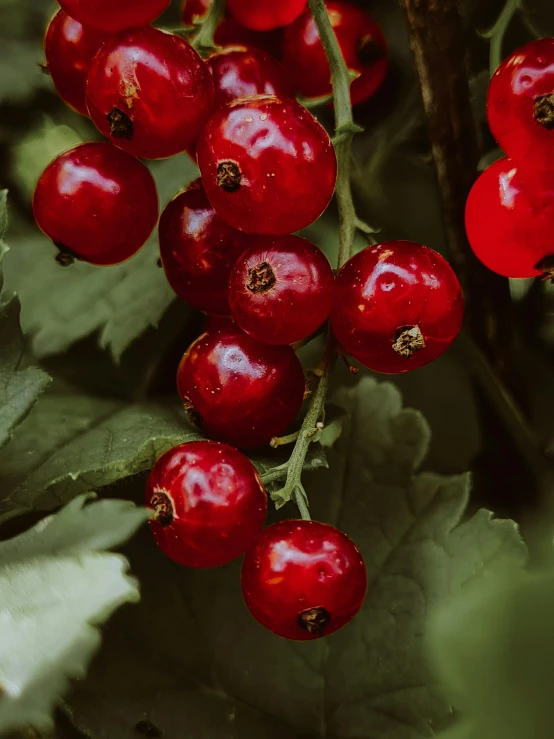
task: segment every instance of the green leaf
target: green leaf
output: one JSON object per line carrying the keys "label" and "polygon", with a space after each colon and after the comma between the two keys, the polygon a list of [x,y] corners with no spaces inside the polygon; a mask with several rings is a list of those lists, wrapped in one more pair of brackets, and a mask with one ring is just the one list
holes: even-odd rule
{"label": "green leaf", "polygon": [[40,395],[50,382],[50,377],[43,371],[35,367],[19,368],[23,358],[24,346],[19,323],[19,304],[16,298],[0,307],[0,446],[3,447],[10,438],[16,426],[24,420]]}
{"label": "green leaf", "polygon": [[554,572],[531,574],[502,563],[435,613],[431,623],[429,642],[434,665],[455,708],[462,712],[462,718],[454,727],[440,736],[446,739],[521,739],[526,736],[535,739],[550,739],[554,732],[554,720],[552,716],[552,688],[554,684],[554,643],[552,639],[552,625],[554,618]]}
{"label": "green leaf", "polygon": [[71,701],[77,721],[99,738],[127,739],[137,721],[147,719],[164,732],[165,739],[195,739],[203,734],[213,739],[274,737],[295,739],[316,736],[338,739],[419,739],[432,735],[450,719],[450,705],[438,689],[426,661],[424,638],[428,608],[464,587],[503,552],[518,562],[525,558],[525,550],[513,521],[495,521],[486,510],[461,523],[468,497],[468,476],[442,477],[417,471],[429,443],[428,425],[417,411],[402,408],[401,398],[394,386],[365,378],[352,390],[341,392],[336,401],[348,411],[343,434],[329,454],[330,468],[314,472],[305,479],[314,518],[336,524],[356,541],[363,553],[369,576],[368,594],[362,611],[349,625],[330,638],[309,643],[289,642],[276,637],[257,624],[247,612],[240,593],[240,561],[208,572],[181,569],[159,552],[146,531],[130,554],[134,570],[140,573],[144,605],[130,618],[122,616],[87,680],[79,685]]}
{"label": "green leaf", "polygon": [[[20,369],[24,353],[24,342],[19,323],[20,308],[17,299],[14,298],[5,303],[0,302],[0,448],[6,444],[15,428],[27,415],[42,392],[51,380],[44,371],[32,367]],[[2,239],[7,229],[8,220],[7,211],[7,190],[0,191],[0,293],[3,285],[3,277],[1,265],[4,255],[9,251]]]}
{"label": "green leaf", "polygon": [[[46,237],[34,234],[15,243],[6,260],[6,284],[19,295],[22,307],[22,327],[33,339],[33,350],[36,356],[44,357],[64,351],[76,341],[98,331],[100,345],[110,350],[115,359],[119,359],[127,347],[150,326],[156,326],[175,296],[168,284],[163,271],[157,267],[158,253],[157,234],[153,235],[146,246],[132,260],[113,267],[97,267],[79,262],[64,270],[55,263],[55,249]],[[161,207],[195,176],[196,168],[184,155],[151,164],[158,185]]]}
{"label": "green leaf", "polygon": [[139,598],[136,582],[126,574],[128,563],[122,556],[101,551],[122,544],[147,518],[147,512],[123,501],[104,501],[85,505],[86,497],[80,497],[54,516],[46,518],[26,533],[0,544],[0,685],[2,696],[0,703],[0,733],[30,724],[40,729],[52,726],[51,715],[55,702],[66,689],[70,680],[83,675],[92,656],[100,644],[99,626],[122,604]]}
{"label": "green leaf", "polygon": [[46,395],[17,431],[9,447],[0,453],[0,468],[1,512],[10,514],[31,510],[49,510],[70,500],[80,493],[107,485],[152,467],[157,458],[168,449],[179,443],[199,438],[199,434],[188,426],[181,407],[175,404],[162,404],[150,403],[129,405],[115,401],[70,394],[66,395]]}

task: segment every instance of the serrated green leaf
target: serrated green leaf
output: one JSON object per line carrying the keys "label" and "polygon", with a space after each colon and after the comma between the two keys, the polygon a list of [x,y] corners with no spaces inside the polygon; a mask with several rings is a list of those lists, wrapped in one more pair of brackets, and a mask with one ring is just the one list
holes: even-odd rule
{"label": "serrated green leaf", "polygon": [[369,577],[368,595],[362,611],[352,623],[328,639],[309,643],[287,642],[261,628],[246,611],[240,592],[240,561],[211,571],[189,571],[165,559],[145,532],[130,557],[143,582],[143,607],[130,620],[123,615],[88,679],[78,688],[71,701],[78,721],[100,738],[108,726],[110,739],[126,739],[138,719],[148,719],[164,733],[164,739],[197,739],[206,724],[210,739],[274,737],[345,739],[419,739],[432,736],[450,717],[450,705],[438,689],[428,668],[423,639],[428,608],[466,585],[502,553],[520,563],[526,556],[514,522],[494,520],[486,510],[460,524],[468,498],[468,476],[443,477],[415,471],[425,456],[430,432],[420,413],[403,407],[395,386],[365,378],[351,391],[341,392],[337,401],[348,410],[343,436],[329,453],[330,467],[305,478],[314,518],[336,524],[353,538],[363,551]]}
{"label": "serrated green leaf", "polygon": [[[36,356],[43,357],[62,352],[78,340],[98,331],[100,345],[108,349],[117,361],[129,345],[150,326],[156,326],[175,296],[168,284],[163,271],[157,267],[158,254],[157,235],[153,235],[147,245],[131,260],[113,267],[97,267],[79,262],[65,269],[55,263],[55,249],[46,237],[35,234],[16,242],[5,262],[6,285],[19,295],[22,307],[22,328],[33,337],[33,349]],[[151,164],[158,185],[161,207],[196,175],[196,167],[184,155]]]}
{"label": "serrated green leaf", "polygon": [[441,735],[441,739],[521,739],[526,736],[535,739],[550,739],[554,732],[554,720],[552,716],[552,688],[554,684],[554,644],[552,638],[552,625],[554,617],[554,575],[552,570],[537,575],[501,564],[435,613],[431,621],[429,642],[433,661],[448,696],[462,716],[453,728]]}
{"label": "serrated green leaf", "polygon": [[2,239],[7,228],[7,191],[0,191],[0,294],[0,355],[0,448],[6,444],[17,425],[26,417],[38,398],[50,381],[49,375],[35,367],[20,368],[24,352],[24,343],[20,325],[20,308],[18,300],[15,298],[3,303],[3,281],[2,260],[8,249]]}
{"label": "serrated green leaf", "polygon": [[22,360],[24,347],[19,322],[19,302],[14,298],[11,302],[0,307],[0,447],[4,446],[11,436],[15,428],[28,414],[38,398],[50,381],[50,377],[40,369],[33,367],[18,369]]}
{"label": "serrated green leaf", "polygon": [[122,544],[147,518],[147,512],[124,501],[104,501],[85,505],[86,497],[80,497],[54,516],[48,517],[24,534],[0,544],[0,686],[2,693],[0,704],[0,733],[30,724],[40,729],[52,726],[51,715],[55,702],[67,688],[70,680],[83,675],[100,642],[98,626],[125,602],[139,600],[136,582],[126,574],[128,563],[123,557],[101,551]]}
{"label": "serrated green leaf", "polygon": [[0,509],[5,515],[30,510],[48,510],[68,501],[80,493],[107,485],[152,467],[157,458],[168,449],[179,443],[199,438],[199,433],[188,426],[181,407],[176,404],[161,404],[151,403],[127,405],[123,403],[84,396],[70,394],[66,395],[46,395],[16,432],[10,446],[0,453],[0,484],[1,496]]}

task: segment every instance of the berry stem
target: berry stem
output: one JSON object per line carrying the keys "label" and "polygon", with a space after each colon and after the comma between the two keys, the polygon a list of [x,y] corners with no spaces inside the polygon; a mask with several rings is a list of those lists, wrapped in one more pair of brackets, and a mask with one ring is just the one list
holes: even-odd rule
{"label": "berry stem", "polygon": [[212,0],[208,13],[198,32],[190,44],[202,55],[206,54],[216,47],[214,40],[214,34],[225,12],[225,8],[226,0]]}
{"label": "berry stem", "polygon": [[[339,216],[339,247],[337,267],[342,267],[352,255],[357,228],[367,233],[373,233],[372,229],[357,217],[352,195],[350,180],[352,138],[362,129],[354,123],[350,95],[350,85],[355,77],[347,68],[339,44],[328,15],[324,0],[309,0],[309,6],[330,66],[335,116],[335,135],[333,142],[337,156],[338,170],[336,193]],[[313,394],[293,451],[287,466],[286,482],[283,488],[272,495],[274,500],[283,503],[294,498],[303,519],[310,520],[307,498],[301,480],[305,460],[311,443],[318,438],[317,425],[323,418],[331,371],[337,358],[336,341],[330,329],[327,344],[316,389]]]}
{"label": "berry stem", "polygon": [[334,142],[338,164],[338,173],[336,189],[336,196],[339,214],[339,241],[338,268],[342,267],[352,254],[356,231],[359,221],[355,210],[350,183],[350,169],[352,137],[362,129],[354,123],[350,95],[350,86],[354,77],[347,67],[325,6],[324,0],[309,0],[309,6],[330,66],[335,116],[335,135]]}
{"label": "berry stem", "polygon": [[[301,427],[296,444],[287,465],[287,473],[285,485],[281,490],[271,496],[275,500],[287,501],[294,497],[303,519],[310,520],[309,510],[307,504],[307,498],[301,483],[301,477],[306,456],[310,446],[316,435],[317,423],[321,420],[328,388],[330,375],[334,361],[335,352],[334,345],[334,338],[330,333],[324,365],[323,374],[319,379],[317,388],[312,397],[309,408]],[[263,477],[265,483],[268,477]]]}
{"label": "berry stem", "polygon": [[485,32],[479,33],[483,38],[490,39],[490,49],[489,56],[490,76],[492,77],[502,60],[502,47],[505,34],[515,14],[521,7],[521,0],[507,0],[504,7],[493,26]]}

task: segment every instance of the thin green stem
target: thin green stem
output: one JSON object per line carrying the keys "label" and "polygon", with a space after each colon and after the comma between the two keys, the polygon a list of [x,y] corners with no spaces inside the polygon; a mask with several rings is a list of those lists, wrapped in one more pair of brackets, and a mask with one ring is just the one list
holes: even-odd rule
{"label": "thin green stem", "polygon": [[266,485],[270,483],[280,481],[286,479],[288,470],[288,462],[284,464],[274,468],[265,473],[261,475],[262,482]]}
{"label": "thin green stem", "polygon": [[300,482],[295,489],[294,495],[296,503],[300,513],[303,520],[311,520],[311,516],[309,510],[308,499],[303,487]]}
{"label": "thin green stem", "polygon": [[[309,0],[309,5],[330,66],[335,116],[335,136],[333,140],[337,157],[338,171],[337,175],[336,196],[339,214],[339,238],[338,269],[352,256],[357,228],[362,225],[356,214],[350,184],[351,147],[353,135],[362,130],[354,123],[351,104],[350,91],[353,75],[347,68],[323,0]],[[278,505],[294,498],[303,519],[309,520],[310,516],[307,498],[301,480],[305,460],[311,443],[318,439],[318,424],[324,417],[324,407],[329,385],[330,375],[337,356],[334,336],[329,329],[327,345],[319,377],[292,453],[287,465],[287,473],[284,487],[272,495]],[[364,223],[362,231],[371,232],[371,228]]]}
{"label": "thin green stem", "polygon": [[206,54],[216,47],[214,40],[214,34],[225,12],[225,8],[226,0],[213,0],[208,13],[197,34],[191,42],[193,47],[201,54]]}
{"label": "thin green stem", "polygon": [[[274,494],[274,499],[287,501],[294,497],[298,505],[303,518],[310,518],[305,494],[301,485],[301,478],[306,456],[310,446],[316,435],[317,424],[322,417],[329,384],[329,379],[334,362],[335,350],[330,348],[335,339],[330,335],[323,374],[319,379],[317,387],[312,396],[309,408],[301,427],[296,444],[289,460],[285,485],[283,489]],[[305,503],[302,507],[299,503],[300,499]]]}
{"label": "thin green stem", "polygon": [[339,213],[339,242],[338,269],[348,260],[352,254],[358,221],[354,205],[350,183],[351,146],[353,136],[362,129],[354,123],[350,95],[350,86],[354,78],[347,67],[341,52],[336,35],[333,29],[323,0],[309,0],[309,5],[330,66],[335,115],[335,136],[334,143],[337,156],[338,170],[336,196]]}
{"label": "thin green stem", "polygon": [[494,25],[487,31],[480,34],[483,38],[490,39],[489,65],[490,69],[491,78],[501,63],[503,57],[502,50],[503,40],[506,32],[515,14],[521,8],[521,0],[507,0],[503,9]]}

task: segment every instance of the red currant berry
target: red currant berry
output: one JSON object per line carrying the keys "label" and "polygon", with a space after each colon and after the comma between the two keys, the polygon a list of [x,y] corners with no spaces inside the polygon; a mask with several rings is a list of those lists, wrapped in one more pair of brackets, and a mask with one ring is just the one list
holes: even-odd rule
{"label": "red currant berry", "polygon": [[238,100],[218,109],[209,121],[198,141],[197,154],[198,162],[207,196],[219,215],[237,229],[250,233],[280,235],[288,234],[306,227],[321,215],[331,200],[335,186],[337,169],[335,153],[327,133],[311,114],[294,100],[267,96],[257,96],[249,99]]}
{"label": "red currant berry", "polygon": [[213,77],[215,90],[215,105],[219,106],[237,99],[261,94],[272,95],[279,97],[292,97],[294,93],[282,65],[266,52],[258,49],[241,46],[233,46],[211,56],[207,61]]}
{"label": "red currant berry", "polygon": [[488,90],[487,112],[490,128],[500,147],[518,163],[532,164],[534,168],[549,169],[554,168],[554,38],[545,38],[530,43],[517,50],[501,64],[493,76]]}
{"label": "red currant berry", "polygon": [[477,257],[491,270],[507,277],[518,278],[534,277],[543,274],[554,274],[554,244],[551,237],[554,227],[554,176],[546,173],[539,175],[536,171],[526,172],[509,159],[500,159],[482,173],[472,188],[466,204],[466,230],[469,242]]}
{"label": "red currant berry", "polygon": [[[343,55],[348,68],[359,75],[351,85],[351,99],[353,104],[357,104],[370,98],[380,87],[386,76],[389,60],[386,39],[376,21],[361,9],[346,2],[325,2],[330,20],[336,34]],[[330,69],[313,17],[308,9],[285,32],[283,51],[283,62],[288,71],[291,80],[295,83],[297,91],[307,98],[315,98],[329,95],[332,91]]]}
{"label": "red currant berry", "polygon": [[119,147],[137,156],[154,159],[168,157],[183,151],[197,136],[213,106],[213,82],[208,68],[192,47],[183,38],[149,27],[141,27],[124,32],[109,39],[96,56],[89,74],[87,89],[87,105],[92,119],[101,132]]}
{"label": "red currant berry", "polygon": [[333,272],[326,258],[320,250],[310,242],[297,236],[284,236],[276,238],[259,238],[240,257],[232,270],[229,285],[229,296],[233,317],[241,329],[260,341],[270,344],[291,344],[307,337],[319,328],[329,316],[333,300]]}
{"label": "red currant berry", "polygon": [[323,523],[301,520],[285,520],[267,527],[246,555],[242,567],[242,591],[247,606],[255,618],[265,627],[282,637],[297,640],[308,640],[331,634],[347,624],[360,610],[366,593],[367,579],[364,563],[359,550],[345,534],[333,527]]}
{"label": "red currant berry", "polygon": [[115,32],[125,29],[149,24],[163,13],[170,4],[171,0],[118,0],[114,3],[114,0],[60,0],[60,4],[67,13],[87,26],[110,32]]}
{"label": "red currant berry", "polygon": [[386,373],[400,373],[421,367],[440,356],[453,342],[460,330],[463,318],[463,297],[456,275],[446,261],[439,254],[425,246],[407,241],[392,241],[364,249],[349,260],[338,273],[335,282],[335,302],[331,317],[332,326],[338,340],[346,351],[362,364],[375,371]]}
{"label": "red currant berry", "polygon": [[248,458],[228,445],[207,441],[198,441],[179,445],[165,453],[156,463],[149,476],[146,487],[146,506],[156,512],[156,519],[149,522],[156,541],[164,553],[180,565],[197,568],[215,567],[228,563],[242,554],[255,543],[263,527],[266,515],[267,497],[262,483],[253,465]]}
{"label": "red currant berry", "polygon": [[302,13],[306,6],[308,0],[279,0],[279,2],[269,2],[265,0],[227,0],[227,7],[232,16],[244,27],[258,31],[265,31],[289,25]]}
{"label": "red currant berry", "polygon": [[178,390],[190,418],[206,435],[242,448],[255,447],[268,443],[272,437],[282,434],[295,418],[301,408],[305,387],[303,371],[295,352],[289,346],[271,346],[257,341],[229,323],[207,331],[190,346],[180,363],[177,375]]}
{"label": "red currant berry", "polygon": [[283,29],[276,29],[264,32],[254,31],[242,26],[233,19],[229,17],[224,17],[217,28],[214,36],[214,40],[217,45],[223,47],[237,45],[260,49],[269,53],[274,57],[280,59],[282,45]]}
{"label": "red currant berry", "polygon": [[183,25],[187,28],[196,26],[203,22],[207,14],[211,4],[211,0],[184,0],[181,12],[181,18]]}
{"label": "red currant berry", "polygon": [[88,116],[88,111],[85,103],[87,75],[93,59],[102,44],[109,37],[106,33],[84,26],[66,14],[63,10],[59,10],[50,23],[45,36],[45,54],[49,72],[58,93],[63,100],[81,114]]}
{"label": "red currant berry", "polygon": [[105,143],[87,143],[66,151],[51,162],[39,178],[34,194],[33,207],[36,222],[41,229],[60,249],[59,261],[66,262],[72,257],[98,265],[113,265],[129,259],[142,247],[155,227],[158,217],[158,198],[154,180],[145,165],[128,154]]}
{"label": "red currant berry", "polygon": [[249,244],[252,237],[232,228],[217,215],[207,199],[200,180],[196,180],[187,189],[168,204],[160,218],[159,236],[161,259],[169,283],[179,297],[197,310],[214,315],[228,315],[230,311],[228,296],[229,275],[236,260]]}

